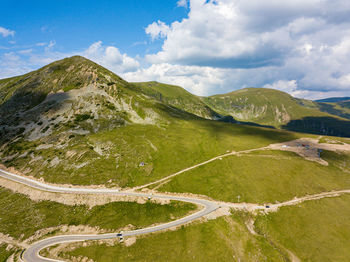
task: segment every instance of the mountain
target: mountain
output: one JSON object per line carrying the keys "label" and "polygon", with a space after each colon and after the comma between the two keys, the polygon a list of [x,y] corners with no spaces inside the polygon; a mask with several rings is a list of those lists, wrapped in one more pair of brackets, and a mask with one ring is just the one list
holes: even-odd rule
{"label": "mountain", "polygon": [[[195,197],[198,203],[212,200],[213,207],[220,205],[218,209],[199,220],[170,230],[162,230],[134,238],[126,237],[124,243],[103,240],[75,243],[58,248],[54,245],[43,251],[45,256],[66,261],[116,261],[162,261],[213,261],[252,261],[332,261],[334,254],[343,261],[348,261],[350,233],[349,229],[350,197],[345,195],[350,185],[350,138],[326,137],[287,131],[283,129],[322,134],[347,135],[350,129],[348,120],[326,112],[328,105],[349,109],[348,102],[322,103],[294,98],[285,93],[271,89],[251,88],[211,97],[197,97],[178,87],[155,82],[129,83],[106,69],[82,57],[76,56],[57,61],[26,75],[0,80],[0,167],[50,183],[72,185],[123,188],[130,196],[106,194],[81,194],[87,187],[76,194],[49,193],[0,178],[0,226],[1,230],[0,261],[19,260],[26,245],[57,235],[110,233],[143,228],[157,224],[169,222],[190,213],[194,219],[197,208],[191,204],[171,200],[188,200]],[[158,192],[173,197],[166,201],[157,202]],[[232,120],[234,115],[242,123],[234,124],[215,120]],[[135,192],[143,192],[149,197],[136,197]],[[269,125],[275,128],[258,127],[258,125]]]}
{"label": "mountain", "polygon": [[326,111],[322,107],[319,103],[308,100],[295,98],[288,94],[278,90],[262,88],[246,88],[226,94],[216,95],[208,97],[203,97],[202,100],[215,111],[222,115],[230,115],[237,120],[243,122],[251,122],[256,124],[295,131],[319,134],[341,136],[350,136],[350,123],[348,120]]}
{"label": "mountain", "polygon": [[[131,123],[154,123],[158,117],[160,121],[163,109],[133,91],[134,86],[125,81],[118,76],[104,68],[82,57],[74,56],[50,64],[40,69],[22,76],[5,79],[0,81],[0,113],[2,129],[0,137],[7,140],[21,132],[32,140],[43,137],[60,130],[61,132],[67,128],[77,129],[75,133],[79,132],[78,128],[84,126],[84,132],[96,132],[100,130],[110,129],[116,126],[122,126]],[[183,114],[186,112],[176,112],[176,114]]]}
{"label": "mountain", "polygon": [[0,116],[4,117],[9,114],[19,113],[21,111],[25,111],[41,103],[50,93],[65,92],[90,85],[96,85],[97,81],[101,85],[106,85],[111,86],[114,84],[125,87],[128,83],[109,71],[82,57],[78,56],[73,57],[54,62],[40,69],[21,76],[0,80]]}
{"label": "mountain", "polygon": [[162,102],[180,109],[193,114],[204,118],[217,120],[222,118],[222,116],[215,112],[208,106],[198,97],[190,93],[184,89],[178,86],[164,84],[153,81],[151,82],[146,82],[132,83],[136,86],[140,88],[142,92],[149,96],[153,97]]}
{"label": "mountain", "polygon": [[343,118],[350,119],[350,100],[343,100],[345,101],[331,102],[317,102],[318,104],[319,109],[324,112],[326,112],[333,115],[336,115]]}
{"label": "mountain", "polygon": [[296,138],[295,134],[273,130],[226,123],[210,120],[219,115],[196,96],[192,95],[181,88],[157,83],[129,83],[108,70],[82,57],[74,56],[50,64],[42,68],[24,75],[0,80],[0,163],[8,167],[13,167],[22,173],[44,179],[52,183],[87,184],[101,184],[112,186],[128,187],[148,183],[182,169],[233,149],[248,149],[258,145],[262,146],[275,142]]}
{"label": "mountain", "polygon": [[315,102],[326,102],[331,103],[342,102],[349,101],[350,99],[350,97],[331,97],[333,98],[329,98],[323,99],[315,100]]}
{"label": "mountain", "polygon": [[312,103],[305,103],[304,101],[294,98],[288,94],[274,89],[256,88],[246,88],[226,94],[216,95],[204,98],[202,100],[219,113],[224,115],[228,114],[240,121],[246,121],[253,122],[258,124],[276,127],[280,127],[294,119],[302,118],[302,117],[310,115],[316,115],[323,116]]}

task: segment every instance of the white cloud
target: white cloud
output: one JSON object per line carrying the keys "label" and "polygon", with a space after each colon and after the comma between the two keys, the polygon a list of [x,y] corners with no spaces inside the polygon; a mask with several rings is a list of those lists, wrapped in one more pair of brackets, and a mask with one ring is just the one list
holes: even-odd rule
{"label": "white cloud", "polygon": [[188,0],[178,0],[177,5],[179,7],[186,7],[187,9],[188,5]]}
{"label": "white cloud", "polygon": [[14,36],[15,32],[16,31],[10,30],[0,26],[0,34],[4,37],[10,36]]}
{"label": "white cloud", "polygon": [[126,80],[138,82],[139,81],[155,81],[177,85],[183,87],[192,93],[199,95],[205,95],[209,93],[211,89],[216,89],[217,91],[224,82],[224,73],[220,70],[208,67],[191,66],[173,65],[164,63],[162,64],[154,64],[147,68],[141,68],[134,72],[130,72],[122,75]]}
{"label": "white cloud", "polygon": [[[131,57],[114,46],[103,45],[101,41],[94,43],[84,50],[67,54],[55,52],[55,45],[42,49],[44,53],[39,55],[34,51],[28,55],[27,63],[22,63],[23,54],[13,53],[1,58],[0,75],[4,74],[10,70],[21,72],[28,68],[38,67],[44,63],[75,54],[80,54],[102,65],[130,81],[141,81],[154,80],[179,85],[198,95],[208,95],[229,92],[246,86],[269,87],[288,92],[297,97],[320,98],[333,95],[350,96],[350,15],[350,1],[346,0],[190,0],[179,0],[177,6],[188,6],[188,17],[168,24],[157,20],[146,27],[145,32],[153,40],[159,39],[162,44],[160,51],[150,53],[141,59]],[[18,61],[14,59],[16,55],[21,57]],[[6,67],[5,62],[12,66]]]}
{"label": "white cloud", "polygon": [[[125,54],[122,54],[117,47],[111,46],[104,46],[101,41],[96,42],[90,45],[87,49],[76,52],[64,53],[55,51],[56,42],[51,40],[48,44],[44,43],[35,44],[31,48],[0,54],[0,79],[16,75],[20,75],[37,69],[54,61],[75,55],[81,55],[96,62],[97,63],[120,75],[127,72],[131,72],[137,70],[140,66],[139,62],[135,59]],[[41,49],[42,45],[46,48]]]}
{"label": "white cloud", "polygon": [[32,53],[33,51],[33,49],[25,49],[18,51],[18,53],[24,55],[28,55]]}
{"label": "white cloud", "polygon": [[[295,96],[317,97],[333,93],[349,95],[350,91],[349,73],[350,67],[350,2],[345,0],[287,0],[283,1],[275,0],[190,0],[188,17],[180,21],[175,21],[167,25],[159,21],[153,23],[146,28],[146,32],[153,38],[163,38],[162,49],[158,52],[146,56],[147,61],[154,65],[148,69],[141,70],[140,74],[148,75],[149,71],[153,72],[154,77],[158,79],[165,78],[170,81],[183,82],[185,87],[190,90],[195,90],[189,85],[194,84],[197,94],[212,94],[223,91],[228,92],[246,86],[280,85]],[[172,77],[170,67],[179,72],[180,68],[201,68],[218,73],[222,76],[219,86],[213,86],[211,82],[218,82],[212,74],[213,81],[209,81],[207,77],[195,70],[191,76],[181,76],[181,80],[175,80],[177,72]],[[161,69],[167,72],[166,77],[162,73]]]}
{"label": "white cloud", "polygon": [[152,41],[158,38],[165,38],[167,35],[170,29],[164,22],[158,20],[157,22],[153,22],[153,23],[147,26],[145,30],[146,34],[150,35],[152,39]]}
{"label": "white cloud", "polygon": [[82,52],[80,54],[104,66],[114,72],[118,74],[137,70],[140,66],[139,62],[135,59],[130,57],[126,54],[122,54],[117,47],[111,46],[103,46],[102,41],[98,41],[90,45],[89,48]]}

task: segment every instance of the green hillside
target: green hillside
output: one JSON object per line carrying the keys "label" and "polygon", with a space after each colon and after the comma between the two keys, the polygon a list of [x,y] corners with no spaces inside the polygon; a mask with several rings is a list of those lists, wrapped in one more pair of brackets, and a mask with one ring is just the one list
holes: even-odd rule
{"label": "green hillside", "polygon": [[303,203],[297,206],[285,207],[281,208],[278,212],[260,216],[255,223],[256,231],[264,235],[272,242],[277,242],[293,252],[302,261],[315,261],[319,262],[328,261],[333,261],[344,262],[349,261],[350,253],[349,244],[350,246],[350,221],[348,218],[350,215],[350,198],[347,194],[341,197],[330,199],[324,199]]}
{"label": "green hillside", "polygon": [[203,101],[214,110],[222,115],[230,115],[237,120],[243,122],[249,122],[261,125],[301,132],[307,132],[316,134],[340,136],[350,136],[350,122],[340,114],[334,114],[334,111],[322,109],[319,103],[308,100],[295,98],[288,94],[274,89],[258,88],[246,88],[226,94],[216,95],[202,98]]}
{"label": "green hillside", "polygon": [[160,262],[165,261],[187,261],[185,262],[200,261],[206,262],[215,261],[252,261],[256,262],[265,261],[285,261],[284,254],[275,248],[266,240],[262,237],[250,234],[241,218],[233,215],[202,223],[198,223],[183,227],[175,231],[163,232],[143,237],[137,239],[136,243],[130,246],[119,244],[113,246],[99,245],[95,242],[91,243],[88,247],[79,246],[61,253],[60,254],[62,258],[68,260],[73,260],[73,257],[77,257],[81,256],[89,258],[97,262],[114,262],[116,257],[120,261],[155,261]]}
{"label": "green hillside", "polygon": [[164,103],[196,115],[204,118],[211,119],[218,119],[222,117],[209,107],[198,97],[190,93],[184,89],[178,86],[164,84],[152,81],[154,82],[146,82],[132,83],[136,86],[140,88],[142,92],[149,96],[153,97]]}
{"label": "green hillside", "polygon": [[[27,82],[11,79],[2,80],[3,90],[12,85],[11,93],[7,94],[0,105],[0,112],[18,112],[14,114],[7,113],[0,125],[0,142],[2,146],[0,153],[1,163],[8,167],[14,167],[25,174],[56,183],[87,184],[105,184],[109,186],[129,187],[153,181],[190,166],[224,153],[228,150],[240,150],[264,146],[271,143],[290,140],[298,136],[291,133],[207,120],[146,95],[136,86],[128,83],[106,69],[82,57],[72,57],[55,62],[43,68],[18,78],[25,78]],[[27,93],[34,97],[40,91],[44,95],[34,104],[30,104],[24,99],[20,100],[16,94]],[[87,82],[72,89],[67,87],[61,79],[80,79],[84,76]],[[90,68],[67,77],[68,68]],[[193,100],[198,103],[198,99],[184,91],[180,91],[188,97],[187,101]],[[60,79],[61,85],[47,84],[53,79]],[[169,91],[167,97],[172,97],[182,89],[174,88],[178,91]],[[33,84],[39,75],[41,84]],[[58,66],[59,72],[54,71]]]}
{"label": "green hillside", "polygon": [[43,102],[47,95],[61,91],[65,92],[74,89],[78,89],[90,85],[94,85],[98,82],[99,85],[116,85],[126,87],[128,83],[109,71],[91,61],[79,56],[75,56],[54,62],[40,69],[24,75],[0,80],[0,115],[3,117],[7,115],[25,111]]}
{"label": "green hillside", "polygon": [[169,204],[163,205],[147,202],[144,204],[139,204],[132,202],[111,202],[107,204],[91,207],[84,205],[73,205],[75,206],[66,205],[52,201],[34,201],[24,195],[16,193],[4,188],[0,187],[0,203],[2,208],[0,210],[0,220],[1,232],[17,239],[23,240],[33,235],[36,231],[44,228],[55,227],[63,225],[87,225],[100,228],[101,230],[114,231],[131,224],[136,228],[140,228],[155,223],[166,222],[184,216],[189,212],[197,208],[192,204],[177,202],[172,202]]}
{"label": "green hillside", "polygon": [[350,188],[350,181],[349,177],[350,167],[350,154],[340,154],[326,151],[322,153],[322,157],[329,162],[329,166],[324,166],[317,163],[306,160],[292,152],[286,152],[265,150],[267,151],[258,151],[238,156],[232,156],[219,160],[177,176],[170,181],[159,188],[158,190],[166,192],[175,192],[192,193],[209,196],[215,199],[231,202],[236,202],[239,195],[241,202],[262,203],[260,204],[286,201],[295,197],[300,197],[309,194],[315,194],[327,191],[338,190],[345,188]]}
{"label": "green hillside", "polygon": [[[349,196],[334,197],[281,208],[275,212],[251,210],[250,206],[263,205],[268,211],[267,203],[278,203],[309,195],[350,188],[350,166],[349,139],[334,136],[350,136],[349,102],[326,103],[294,98],[286,93],[271,89],[249,88],[222,95],[198,98],[180,87],[153,82],[129,83],[106,69],[82,57],[76,56],[58,61],[22,76],[0,80],[0,164],[26,175],[51,183],[71,185],[100,185],[104,187],[119,187],[132,192],[168,193],[190,195],[195,198],[210,198],[214,201],[245,202],[239,210],[220,208],[199,220],[176,229],[138,236],[136,242],[91,241],[64,246],[56,254],[69,261],[180,261],[293,261],[293,255],[305,261],[347,261],[349,232]],[[140,228],[170,221],[192,212],[195,208],[193,204],[173,202],[160,205],[147,200],[143,205],[132,202],[114,202],[110,199],[104,204],[92,207],[76,203],[70,206],[64,203],[66,195],[52,193],[60,203],[49,200],[37,201],[2,187],[15,187],[12,183],[2,182],[0,189],[0,233],[21,241],[38,234],[39,230],[66,225],[77,225],[94,227],[107,231],[116,231],[123,227]],[[21,250],[0,238],[0,261]],[[205,161],[204,164],[160,181],[158,180]],[[25,195],[31,189],[22,185],[14,188]],[[287,141],[291,142],[272,146],[268,145]],[[57,246],[49,248],[54,254]],[[84,195],[76,195],[77,199],[83,199]],[[305,137],[302,141],[289,141]],[[142,189],[131,187],[145,185]],[[320,137],[312,134],[329,135]],[[48,255],[48,249],[43,254]]]}
{"label": "green hillside", "polygon": [[326,112],[330,114],[336,115],[343,118],[350,119],[350,101],[343,101],[341,102],[332,103],[330,102],[319,102],[318,105],[319,109],[324,112]]}

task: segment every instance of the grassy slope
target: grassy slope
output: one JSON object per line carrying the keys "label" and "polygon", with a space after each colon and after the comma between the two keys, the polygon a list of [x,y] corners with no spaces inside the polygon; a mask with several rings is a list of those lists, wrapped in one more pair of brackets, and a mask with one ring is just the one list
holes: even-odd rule
{"label": "grassy slope", "polygon": [[[240,150],[261,147],[273,143],[298,138],[296,134],[267,129],[257,128],[206,120],[182,120],[178,119],[170,124],[161,127],[150,125],[130,125],[116,129],[83,136],[77,136],[70,142],[68,147],[59,149],[48,148],[50,149],[33,150],[39,143],[24,141],[19,141],[8,149],[4,154],[10,155],[16,152],[25,152],[31,149],[35,155],[44,158],[34,162],[30,162],[32,158],[30,154],[21,158],[15,158],[5,164],[19,169],[31,168],[34,176],[43,177],[48,181],[58,183],[89,184],[106,184],[111,179],[111,185],[116,184],[123,186],[134,186],[153,181],[190,166],[224,153],[228,150]],[[101,157],[93,150],[93,146],[98,144],[106,145],[107,157]],[[62,159],[61,163],[53,168],[45,161],[51,161],[56,157]],[[65,159],[67,151],[85,152],[84,154]],[[78,169],[69,167],[73,160],[76,165],[89,162],[86,166]],[[143,161],[147,163],[145,167],[139,167],[139,163]]]}
{"label": "grassy slope", "polygon": [[326,112],[330,114],[336,115],[345,118],[350,119],[350,101],[345,101],[347,102],[329,103],[318,103],[318,105],[321,111]]}
{"label": "grassy slope", "polygon": [[23,195],[15,193],[4,188],[0,188],[0,232],[16,238],[24,239],[34,234],[36,230],[62,225],[83,225],[96,226],[103,229],[114,230],[125,226],[131,224],[137,227],[143,227],[155,223],[166,222],[178,217],[183,216],[196,207],[192,204],[173,202],[168,205],[161,205],[148,202],[145,204],[139,204],[131,202],[115,202],[91,208],[83,205],[70,206],[50,201],[44,201],[36,202]]}
{"label": "grassy slope", "polygon": [[[12,166],[26,174],[44,178],[48,181],[57,183],[88,184],[103,184],[124,186],[132,186],[150,182],[233,149],[238,150],[260,147],[272,143],[297,138],[295,134],[207,120],[202,119],[179,109],[171,107],[143,94],[139,88],[122,80],[116,75],[88,60],[80,57],[74,57],[59,61],[21,77],[33,82],[27,84],[9,79],[4,82],[15,84],[18,92],[32,91],[47,93],[51,84],[54,92],[69,86],[70,81],[81,81],[81,86],[73,85],[77,88],[97,83],[98,88],[89,94],[86,89],[81,91],[82,96],[73,95],[72,92],[60,94],[68,99],[51,104],[47,101],[17,117],[10,117],[14,122],[0,127],[0,141],[4,146],[0,153],[1,162],[7,166]],[[191,103],[200,104],[198,98],[178,87],[167,86],[163,97],[173,98],[179,95],[191,105]],[[162,85],[156,84],[151,86],[155,91],[166,88]],[[12,96],[10,105],[19,97]],[[146,114],[150,115],[151,121],[146,121]],[[147,162],[145,167],[138,166],[142,162]],[[78,131],[88,133],[84,135],[77,134]],[[37,76],[41,84],[36,84]],[[134,121],[135,114],[139,120]]]}
{"label": "grassy slope", "polygon": [[8,249],[6,244],[1,244],[0,242],[0,262],[4,262],[7,261],[8,257],[13,254],[16,250],[16,248],[14,248]]}
{"label": "grassy slope", "polygon": [[300,132],[306,132],[325,135],[344,136],[350,136],[350,124],[343,109],[342,114],[335,110],[326,110],[326,104],[302,99],[296,99],[288,94],[274,89],[256,88],[246,88],[226,94],[210,96],[202,99],[203,101],[219,113],[223,115],[231,115],[238,120],[260,124]]}
{"label": "grassy slope", "polygon": [[[239,120],[246,121],[251,121],[259,124],[279,127],[284,124],[288,120],[286,115],[288,115],[290,119],[299,119],[309,115],[314,116],[325,116],[326,114],[319,111],[316,106],[312,104],[302,105],[300,100],[294,98],[288,94],[277,90],[261,88],[246,88],[226,94],[211,96],[203,99],[208,105],[212,106],[214,110],[218,110],[219,113],[231,115]],[[276,113],[277,109],[281,114]]]}
{"label": "grassy slope", "polygon": [[278,212],[259,217],[255,223],[256,230],[265,235],[270,239],[278,242],[298,256],[303,261],[315,261],[319,262],[326,261],[349,261],[350,253],[350,218],[350,196],[346,195],[337,198],[325,199],[303,203],[297,206],[287,207],[281,208]]}
{"label": "grassy slope", "polygon": [[199,116],[210,119],[214,119],[220,116],[210,108],[204,103],[202,102],[200,98],[190,93],[184,89],[178,86],[170,85],[165,84],[156,82],[141,82],[137,83],[132,83],[136,86],[142,90],[139,90],[149,96],[153,97],[162,102]]}
{"label": "grassy slope", "polygon": [[231,201],[236,202],[239,195],[242,202],[262,203],[288,200],[298,196],[303,196],[307,194],[313,194],[338,189],[350,188],[350,178],[349,174],[344,172],[341,168],[345,168],[350,172],[350,156],[329,152],[323,152],[322,157],[326,160],[330,162],[330,166],[323,166],[317,163],[306,160],[293,153],[276,151],[263,151],[253,153],[249,156],[232,156],[218,160],[175,177],[171,181],[160,188],[161,191],[180,192],[188,192],[206,195],[218,200]]}
{"label": "grassy slope", "polygon": [[76,89],[93,83],[98,80],[100,84],[112,82],[122,86],[128,86],[127,82],[123,80],[118,76],[91,61],[79,56],[75,56],[54,62],[37,70],[24,75],[0,80],[0,102],[1,108],[0,113],[11,114],[18,111],[31,108],[44,100],[47,94],[61,90],[67,91],[72,89]]}
{"label": "grassy slope", "polygon": [[91,258],[95,261],[111,262],[116,260],[121,261],[179,261],[180,257],[182,261],[267,261],[283,261],[282,256],[261,237],[256,237],[250,234],[238,217],[232,216],[228,217],[220,218],[205,223],[189,225],[178,230],[149,235],[143,238],[138,239],[136,243],[129,247],[122,245],[117,245],[112,247],[103,245],[94,245],[87,247],[81,247],[69,253],[69,255],[78,256],[82,255]]}

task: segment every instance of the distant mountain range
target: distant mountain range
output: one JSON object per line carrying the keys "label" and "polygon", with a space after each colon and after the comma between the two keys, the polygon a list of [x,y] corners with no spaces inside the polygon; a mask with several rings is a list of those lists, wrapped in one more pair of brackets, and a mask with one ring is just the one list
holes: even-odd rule
{"label": "distant mountain range", "polygon": [[326,102],[330,103],[343,102],[350,101],[350,97],[331,97],[333,98],[329,98],[316,100],[314,101],[318,102]]}
{"label": "distant mountain range", "polygon": [[43,178],[49,182],[58,183],[66,182],[72,184],[117,184],[122,187],[142,184],[163,176],[165,166],[168,174],[232,149],[232,142],[235,147],[248,148],[249,143],[256,145],[264,141],[274,142],[294,139],[297,134],[285,130],[324,135],[350,137],[350,102],[326,103],[294,98],[288,94],[277,90],[260,88],[247,88],[224,94],[205,97],[196,96],[177,86],[153,82],[129,83],[110,71],[79,55],[54,62],[35,71],[19,76],[0,80],[0,163],[14,167],[24,173]]}
{"label": "distant mountain range", "polygon": [[340,136],[350,136],[350,106],[344,102],[336,104],[330,104],[320,103],[309,100],[295,98],[288,94],[274,89],[258,88],[246,88],[229,93],[205,97],[198,97],[177,86],[170,85],[154,82],[144,82],[142,83],[132,83],[136,86],[140,88],[140,91],[159,100],[161,102],[173,106],[190,113],[209,119],[249,125],[255,125],[318,134]]}
{"label": "distant mountain range", "polygon": [[[181,114],[188,114],[207,119],[252,125],[259,125],[282,129],[326,135],[343,136],[350,136],[350,106],[349,97],[339,98],[332,98],[315,101],[295,98],[286,93],[274,89],[256,88],[246,88],[229,93],[205,97],[196,96],[177,86],[153,82],[128,83],[115,74],[83,57],[73,56],[50,64],[40,69],[22,76],[0,80],[0,116],[4,123],[19,124],[20,119],[25,116],[27,122],[34,121],[42,110],[48,110],[48,105],[58,100],[75,99],[83,95],[85,91],[80,94],[78,90],[84,87],[97,87],[101,90],[111,89],[113,93],[118,94],[119,100],[118,104],[111,102],[109,98],[96,91],[92,91],[94,103],[81,104],[80,107],[89,107],[92,115],[107,118],[112,112],[115,125],[136,121],[142,122],[153,121],[152,114],[146,115],[155,105],[148,105],[146,97],[150,97],[162,104],[178,109]],[[78,114],[83,108],[75,110],[72,114]],[[59,123],[58,119],[49,122],[55,124]],[[131,101],[130,92],[135,93]],[[74,95],[68,93],[71,89]],[[22,128],[29,129],[22,124]]]}

